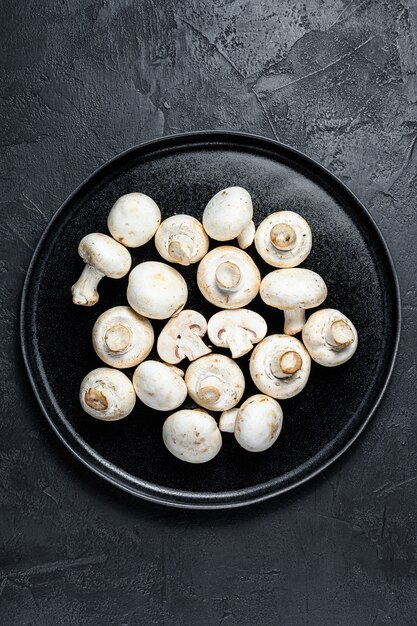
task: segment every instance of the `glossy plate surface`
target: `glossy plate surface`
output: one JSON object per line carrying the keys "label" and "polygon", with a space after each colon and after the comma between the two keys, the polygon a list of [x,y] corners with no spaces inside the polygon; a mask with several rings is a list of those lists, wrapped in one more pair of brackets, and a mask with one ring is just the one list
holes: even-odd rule
{"label": "glossy plate surface", "polygon": [[[238,133],[204,132],[164,138],[135,147],[100,168],[75,191],[56,214],[41,239],[30,265],[23,293],[21,319],[23,353],[32,385],[47,419],[69,450],[93,471],[131,493],[161,503],[192,508],[220,508],[247,504],[287,491],[318,473],[337,458],[358,436],[374,412],[389,381],[398,345],[400,318],[398,283],[389,253],[377,227],[363,206],[341,182],[311,159],[275,141]],[[77,253],[78,240],[91,231],[106,232],[106,219],[111,206],[121,194],[140,190],[156,200],[164,218],[176,213],[187,213],[201,219],[205,204],[216,191],[235,184],[249,189],[253,199],[256,225],[273,210],[292,210],[303,214],[313,229],[313,251],[302,265],[323,275],[330,291],[324,306],[341,309],[355,324],[359,334],[359,347],[353,359],[341,367],[327,369],[314,364],[308,386],[299,396],[282,402],[285,423],[277,443],[265,453],[251,454],[240,448],[232,435],[224,434],[222,452],[209,464],[189,465],[171,456],[162,443],[161,430],[166,414],[154,412],[138,402],[130,417],[115,423],[98,422],[81,411],[78,399],[80,381],[88,371],[101,365],[91,346],[91,332],[95,319],[108,307],[125,304],[127,277],[120,280],[103,279],[99,286],[100,302],[92,308],[77,307],[71,303],[70,289],[84,267]],[[195,284],[196,265],[181,270],[189,286],[188,308],[195,308],[208,318],[216,309],[203,299]],[[283,314],[265,306],[259,297],[248,306],[266,317],[269,335],[283,330]],[[133,264],[159,258],[152,242],[141,248],[132,250]],[[262,262],[253,247],[248,250],[264,275],[273,268]],[[248,382],[245,398],[258,391]],[[247,374],[248,355],[238,362]],[[156,334],[164,324],[153,322]]]}

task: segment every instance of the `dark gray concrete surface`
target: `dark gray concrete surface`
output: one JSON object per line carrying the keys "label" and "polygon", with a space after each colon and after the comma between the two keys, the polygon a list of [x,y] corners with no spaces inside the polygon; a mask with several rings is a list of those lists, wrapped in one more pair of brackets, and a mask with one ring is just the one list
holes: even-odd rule
{"label": "dark gray concrete surface", "polygon": [[[412,0],[215,1],[53,0],[0,1],[0,269],[1,361],[0,508],[0,621],[1,625],[156,624],[183,625],[405,625],[417,623],[417,525],[416,324],[417,4]],[[20,294],[29,260],[43,229],[66,196],[96,167],[132,144],[164,134],[207,128],[237,129],[275,137],[306,152],[339,176],[366,204],[390,245],[399,276],[403,300],[403,333],[399,356],[390,387],[372,422],[356,445],[336,464],[307,485],[286,496],[243,510],[205,513],[171,510],[128,498],[89,473],[72,458],[49,429],[34,398],[21,360],[18,327]]]}

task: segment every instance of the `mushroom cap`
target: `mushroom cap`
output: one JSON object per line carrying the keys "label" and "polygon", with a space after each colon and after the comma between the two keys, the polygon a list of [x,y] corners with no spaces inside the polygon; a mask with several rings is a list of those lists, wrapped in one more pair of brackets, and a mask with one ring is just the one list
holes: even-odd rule
{"label": "mushroom cap", "polygon": [[108,277],[115,279],[121,278],[129,272],[132,260],[129,251],[123,246],[107,235],[100,233],[90,233],[81,239],[78,248],[78,253],[85,263],[93,267],[100,273]]}
{"label": "mushroom cap", "polygon": [[[262,258],[269,264],[275,267],[284,268],[292,268],[302,263],[310,253],[312,245],[312,235],[310,227],[304,218],[295,212],[289,211],[280,211],[271,214],[260,223],[255,235],[255,247]],[[274,245],[271,239],[271,231],[273,232],[274,227],[279,229],[279,226],[283,226],[282,232],[277,233],[284,238],[294,236],[294,239],[288,248],[283,241],[282,248]],[[289,229],[287,234],[285,230],[286,226]]]}
{"label": "mushroom cap", "polygon": [[188,295],[187,283],[178,271],[164,263],[151,261],[147,261],[139,264],[130,272],[127,290],[127,299],[131,307],[138,313],[152,319],[165,319],[170,317],[181,310],[185,305]]}
{"label": "mushroom cap", "polygon": [[92,330],[92,340],[94,349],[99,358],[108,365],[120,369],[136,366],[147,357],[152,349],[154,341],[154,333],[150,321],[137,313],[127,306],[116,306],[104,312],[97,319]]}
{"label": "mushroom cap", "polygon": [[[262,393],[277,399],[287,399],[300,393],[307,383],[311,368],[311,360],[307,351],[301,342],[294,337],[276,333],[265,338],[257,345],[251,355],[250,362],[250,373],[254,383]],[[293,368],[293,374],[285,374],[282,370],[281,360],[283,356],[290,372]]]}
{"label": "mushroom cap", "polygon": [[[358,345],[358,336],[356,328],[350,320],[344,314],[337,310],[328,308],[320,310],[313,313],[307,321],[303,329],[302,335],[303,341],[312,359],[319,364],[328,367],[334,367],[342,364],[349,360],[354,354]],[[334,333],[332,333],[332,325],[342,323],[343,336],[339,330],[339,336],[336,335],[336,339],[339,339],[339,343],[335,340]]]}
{"label": "mushroom cap", "polygon": [[158,338],[157,345],[157,351],[160,358],[167,363],[172,364],[177,364],[185,358],[193,360],[211,352],[211,349],[204,345],[199,338],[205,335],[207,331],[207,323],[203,315],[193,310],[183,310],[178,314],[171,318],[163,328]]}
{"label": "mushroom cap", "polygon": [[167,261],[174,263],[178,263],[186,266],[198,262],[204,257],[208,250],[209,244],[209,239],[200,222],[192,216],[186,215],[175,215],[164,220],[159,227],[155,236],[155,245],[160,255]]}
{"label": "mushroom cap", "polygon": [[84,411],[93,417],[105,421],[115,421],[123,418],[130,414],[135,405],[136,399],[136,395],[132,384],[128,377],[121,371],[106,367],[102,367],[93,370],[86,375],[81,384],[79,397],[81,405]]}
{"label": "mushroom cap", "polygon": [[162,431],[163,440],[166,447],[174,456],[183,461],[191,463],[202,463],[207,462],[214,458],[220,450],[222,445],[222,438],[216,422],[208,413],[198,410],[181,410],[169,416],[164,423]]}
{"label": "mushroom cap", "polygon": [[149,241],[155,233],[161,221],[161,213],[157,204],[149,197],[144,194],[135,192],[121,196],[114,204],[109,214],[107,222],[108,228],[113,237],[119,242],[128,247],[138,247],[143,245]]}
{"label": "mushroom cap", "polygon": [[224,411],[232,408],[238,404],[241,399],[244,392],[245,384],[245,378],[240,368],[233,360],[226,356],[218,354],[210,354],[199,359],[191,363],[185,373],[185,380],[190,397],[199,405],[209,410],[218,411]]}
{"label": "mushroom cap", "polygon": [[260,272],[251,257],[244,251],[232,246],[221,246],[212,250],[203,258],[198,267],[197,276],[197,284],[204,297],[217,307],[227,309],[235,309],[245,306],[257,296],[260,284]]}
{"label": "mushroom cap", "polygon": [[242,233],[242,232],[252,219],[253,215],[253,209],[251,197],[248,191],[241,187],[233,186],[222,190],[215,194],[208,203],[203,214],[203,226],[208,235],[213,239],[219,241],[227,241],[235,238]]}
{"label": "mushroom cap", "polygon": [[247,399],[240,408],[236,419],[234,431],[235,437],[238,443],[246,450],[252,452],[261,452],[271,447],[277,439],[282,429],[283,417],[283,413],[281,408],[277,401],[265,395],[257,394]]}
{"label": "mushroom cap", "polygon": [[232,351],[233,358],[238,358],[249,352],[253,346],[264,338],[267,332],[267,324],[263,317],[257,313],[248,309],[235,309],[233,310],[223,310],[216,313],[211,317],[208,323],[208,334],[211,342],[218,347],[226,348],[229,347]]}
{"label": "mushroom cap", "polygon": [[265,303],[271,306],[282,310],[301,309],[307,309],[318,306],[324,301],[327,296],[327,288],[323,279],[316,272],[303,268],[293,268],[289,269],[281,269],[272,271],[263,278],[260,288],[260,296]]}
{"label": "mushroom cap", "polygon": [[187,395],[187,388],[183,378],[183,372],[178,368],[156,361],[149,360],[141,363],[136,369],[133,375],[133,385],[137,395],[142,402],[149,407],[161,411],[169,411],[178,408],[184,401]]}

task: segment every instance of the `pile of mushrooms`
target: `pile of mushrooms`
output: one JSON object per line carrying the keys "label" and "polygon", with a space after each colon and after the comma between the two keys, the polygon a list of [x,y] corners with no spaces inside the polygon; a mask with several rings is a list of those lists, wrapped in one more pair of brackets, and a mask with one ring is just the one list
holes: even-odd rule
{"label": "pile of mushrooms", "polygon": [[[163,425],[162,438],[166,447],[175,457],[190,463],[204,463],[214,458],[222,447],[222,433],[233,433],[236,441],[244,450],[257,453],[269,449],[277,440],[283,426],[283,412],[279,402],[299,394],[308,383],[312,360],[323,367],[335,367],[347,362],[355,353],[358,343],[357,331],[349,318],[336,309],[326,308],[313,312],[306,321],[306,311],[320,306],[327,297],[327,287],[322,277],[312,270],[298,267],[309,256],[312,246],[312,233],[306,219],[291,211],[279,211],[271,214],[255,228],[252,198],[247,190],[236,186],[219,191],[209,201],[202,214],[202,223],[186,214],[172,215],[161,222],[161,211],[153,199],[142,193],[129,193],[118,198],[110,211],[107,224],[112,237],[101,233],[88,233],[80,242],[78,252],[85,265],[80,277],[71,289],[74,304],[91,307],[99,301],[98,282],[104,278],[120,279],[129,274],[126,296],[127,304],[103,311],[92,326],[92,343],[97,356],[106,366],[96,368],[85,376],[80,386],[80,403],[85,412],[98,420],[113,421],[125,418],[134,410],[137,398],[145,406],[161,412],[170,412]],[[196,279],[199,290],[208,302],[220,309],[207,320],[199,311],[184,308],[188,298],[187,284],[180,272],[168,263],[183,267],[198,263]],[[265,304],[283,311],[285,320],[282,334],[277,324],[270,330],[261,315],[247,307],[258,294]],[[145,261],[131,269],[132,260],[128,249],[147,245],[152,239],[163,262]],[[245,398],[245,375],[235,359],[248,358],[250,377],[260,393]],[[275,269],[262,278],[254,259],[245,251],[254,243],[259,256]],[[166,320],[156,342],[151,320]],[[210,240],[224,243],[236,239],[238,245],[221,245],[209,250]],[[182,408],[187,396],[194,402],[194,409]],[[213,352],[214,348],[226,349],[231,355]],[[119,370],[135,368],[131,377]]]}

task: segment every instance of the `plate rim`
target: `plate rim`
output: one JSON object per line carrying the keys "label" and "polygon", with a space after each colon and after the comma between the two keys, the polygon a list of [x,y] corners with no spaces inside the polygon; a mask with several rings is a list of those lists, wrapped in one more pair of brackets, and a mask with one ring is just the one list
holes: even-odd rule
{"label": "plate rim", "polygon": [[[96,475],[131,495],[159,504],[176,508],[204,510],[237,508],[257,503],[288,492],[311,480],[335,462],[350,448],[363,432],[378,408],[390,382],[397,356],[401,334],[402,311],[401,306],[401,295],[397,273],[389,248],[376,222],[365,206],[343,181],[316,160],[296,148],[272,138],[252,133],[220,129],[216,130],[203,130],[179,133],[157,137],[132,146],[104,162],[85,178],[81,182],[61,204],[46,226],[33,252],[26,274],[21,295],[19,328],[22,353],[26,371],[34,394],[43,413],[52,429],[71,454]],[[138,487],[133,488],[121,480],[121,475],[131,476],[106,460],[84,441],[83,448],[92,458],[83,457],[63,435],[56,425],[42,399],[32,369],[29,343],[26,336],[27,328],[26,312],[28,308],[28,296],[35,267],[46,239],[56,223],[76,196],[89,183],[111,165],[140,149],[147,149],[155,145],[168,142],[189,141],[190,145],[199,138],[214,143],[216,137],[220,144],[235,139],[263,142],[274,150],[284,150],[321,171],[357,204],[371,224],[385,255],[390,271],[390,277],[395,297],[393,304],[396,316],[395,335],[391,359],[386,376],[369,411],[359,426],[342,447],[333,452],[328,459],[296,480],[285,486],[273,488],[267,492],[256,495],[250,493],[262,486],[267,486],[270,481],[233,491],[211,492],[195,492],[169,488],[145,481],[156,493],[148,493]],[[116,469],[112,475],[92,462],[94,458],[99,459],[104,467],[109,466]]]}

